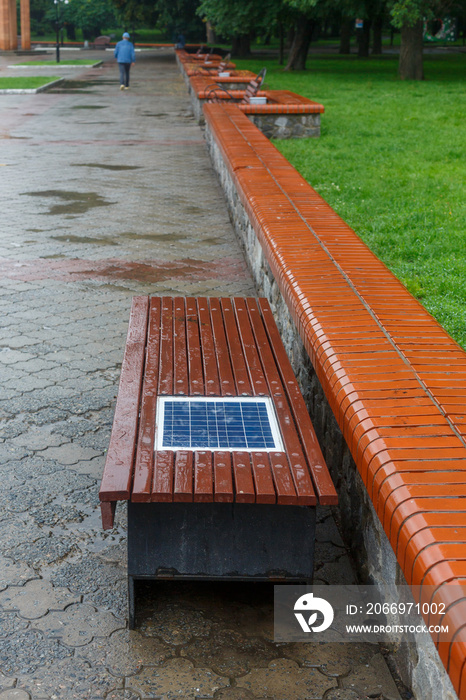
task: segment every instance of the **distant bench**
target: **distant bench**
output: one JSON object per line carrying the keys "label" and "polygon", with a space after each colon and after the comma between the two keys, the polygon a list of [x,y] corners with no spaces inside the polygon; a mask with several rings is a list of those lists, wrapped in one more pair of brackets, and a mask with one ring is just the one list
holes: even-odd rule
{"label": "distant bench", "polygon": [[[212,158],[230,202],[258,283],[264,284],[276,298],[278,288],[309,356],[326,397],[353,458],[362,484],[354,476],[349,456],[342,458],[337,435],[326,444],[335,479],[341,480],[348,512],[343,508],[344,525],[360,545],[365,537],[376,546],[374,576],[393,571],[393,580],[383,579],[383,583],[395,583],[395,568],[389,561],[390,544],[408,584],[415,587],[416,600],[444,609],[445,615],[431,613],[427,624],[450,626],[448,641],[435,632],[432,636],[440,657],[461,700],[466,698],[466,498],[466,354],[358,237],[236,106],[213,104],[204,106],[207,139]],[[352,510],[350,489],[365,489],[374,509]],[[428,654],[424,649],[421,674],[426,673]],[[281,310],[279,316],[287,328],[287,315]],[[374,531],[368,532],[371,516]]]}
{"label": "distant bench", "polygon": [[135,580],[169,578],[283,580],[306,581],[312,580],[316,502],[327,506],[337,502],[336,492],[324,461],[308,413],[275,324],[268,302],[264,299],[134,297],[111,438],[99,495],[104,529],[113,527],[116,501],[128,501],[128,549],[129,625],[135,627]]}
{"label": "distant bench", "polygon": [[92,48],[97,49],[105,49],[110,47],[111,45],[111,37],[104,35],[97,37],[92,44]]}
{"label": "distant bench", "polygon": [[[260,90],[257,95],[266,99],[267,104],[238,104],[238,108],[269,138],[289,138],[316,137],[320,136],[320,116],[324,111],[324,106],[307,98],[287,90]],[[209,100],[214,82],[219,84],[218,98],[227,100],[221,87],[226,85],[231,88],[231,78],[217,78],[213,81],[209,76],[196,75],[189,78],[188,87],[194,114],[199,123],[204,123],[203,105]],[[244,90],[230,89],[229,91],[235,101],[239,103],[245,94]]]}

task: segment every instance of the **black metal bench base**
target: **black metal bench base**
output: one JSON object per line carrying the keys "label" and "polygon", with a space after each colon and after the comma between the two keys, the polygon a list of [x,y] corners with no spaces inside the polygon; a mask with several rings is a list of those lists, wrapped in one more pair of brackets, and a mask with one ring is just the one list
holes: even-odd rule
{"label": "black metal bench base", "polygon": [[129,627],[134,630],[135,616],[134,580],[139,579],[240,580],[311,582],[313,573],[315,526],[315,507],[229,503],[128,503],[128,576],[129,598]]}

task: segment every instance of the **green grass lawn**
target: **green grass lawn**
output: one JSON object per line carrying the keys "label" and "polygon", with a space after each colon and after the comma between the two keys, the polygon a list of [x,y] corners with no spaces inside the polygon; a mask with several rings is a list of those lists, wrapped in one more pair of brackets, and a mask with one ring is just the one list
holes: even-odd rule
{"label": "green grass lawn", "polygon": [[0,77],[0,89],[35,89],[54,81],[60,79],[58,76],[21,76],[19,77]]}
{"label": "green grass lawn", "polygon": [[402,82],[397,79],[397,59],[386,56],[380,59],[359,60],[355,57],[310,57],[307,72],[286,73],[273,61],[235,61],[239,67],[256,71],[267,64],[267,83],[270,88],[292,90],[324,104],[321,139],[275,141],[275,145],[309,182],[344,219],[462,346],[466,345],[466,55],[450,55],[425,57],[425,82]]}
{"label": "green grass lawn", "polygon": [[19,66],[33,66],[66,65],[72,66],[81,65],[85,66],[88,65],[93,65],[98,61],[95,59],[79,59],[73,60],[63,59],[58,63],[54,60],[35,60],[25,61],[14,65]]}

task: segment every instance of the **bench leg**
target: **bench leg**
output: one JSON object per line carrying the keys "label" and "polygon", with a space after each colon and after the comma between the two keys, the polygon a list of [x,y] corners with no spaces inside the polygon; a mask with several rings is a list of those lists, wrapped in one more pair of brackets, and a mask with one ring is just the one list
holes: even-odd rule
{"label": "bench leg", "polygon": [[128,576],[128,611],[129,617],[128,621],[129,629],[131,630],[135,629],[135,581],[132,576]]}

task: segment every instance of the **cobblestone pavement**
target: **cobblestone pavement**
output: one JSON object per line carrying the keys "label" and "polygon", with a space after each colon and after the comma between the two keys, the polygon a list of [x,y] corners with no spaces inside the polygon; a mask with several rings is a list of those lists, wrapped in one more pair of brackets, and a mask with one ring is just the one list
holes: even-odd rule
{"label": "cobblestone pavement", "polygon": [[[125,509],[117,512],[118,527],[104,534],[99,521],[98,486],[108,443],[131,299],[133,294],[224,295],[253,295],[255,290],[233,232],[199,129],[188,111],[188,98],[171,53],[160,50],[138,55],[130,92],[119,92],[116,67],[107,53],[102,68],[65,74],[68,82],[52,93],[0,97],[0,168],[2,207],[0,242],[1,292],[0,368],[2,398],[0,404],[1,511],[0,570],[0,700],[198,698],[299,700],[303,699],[352,700],[377,697],[396,700],[400,697],[377,645],[273,644],[271,588],[265,585],[160,584],[139,590],[137,629],[131,633],[126,627]],[[316,579],[322,583],[351,583],[354,579],[349,558],[329,510],[321,510],[317,532]],[[2,73],[11,59],[0,57]]]}

